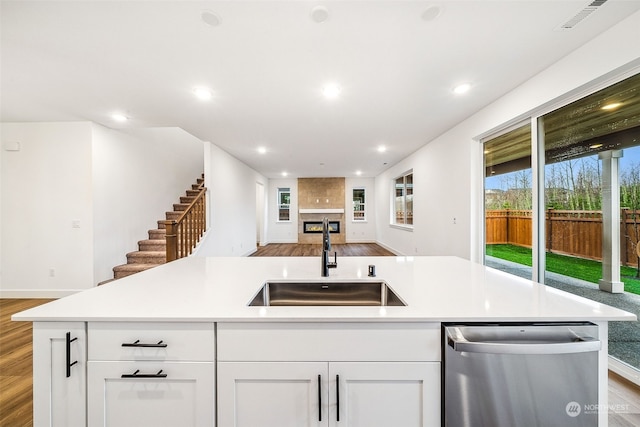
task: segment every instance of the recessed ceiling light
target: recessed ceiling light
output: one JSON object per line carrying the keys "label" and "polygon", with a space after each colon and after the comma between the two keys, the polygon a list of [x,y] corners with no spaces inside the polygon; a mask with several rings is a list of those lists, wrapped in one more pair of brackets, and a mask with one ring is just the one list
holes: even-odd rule
{"label": "recessed ceiling light", "polygon": [[312,9],[310,15],[312,20],[317,23],[322,23],[328,20],[329,16],[329,12],[327,8],[323,6],[317,6],[313,8]]}
{"label": "recessed ceiling light", "polygon": [[354,173],[358,176],[361,176],[362,175],[362,171],[358,170]]}
{"label": "recessed ceiling light", "polygon": [[220,25],[221,21],[219,16],[213,12],[209,10],[204,10],[201,14],[201,18],[203,22],[210,26],[215,27]]}
{"label": "recessed ceiling light", "polygon": [[595,149],[600,148],[604,145],[602,144],[594,144],[589,146],[590,149]]}
{"label": "recessed ceiling light", "polygon": [[128,119],[128,117],[120,113],[115,113],[111,116],[113,120],[120,122],[126,122]]}
{"label": "recessed ceiling light", "polygon": [[337,84],[331,83],[326,85],[323,88],[323,93],[324,97],[329,99],[333,99],[337,98],[340,94],[341,90],[339,86]]}
{"label": "recessed ceiling light", "polygon": [[198,87],[193,89],[193,92],[196,97],[201,100],[210,100],[213,96],[211,91],[207,88],[203,87]]}
{"label": "recessed ceiling light", "polygon": [[285,171],[284,171],[280,174],[284,177],[288,176],[288,173]]}
{"label": "recessed ceiling light", "polygon": [[387,151],[387,150],[386,146],[382,145],[381,145],[377,147],[377,151],[381,153],[383,153]]}
{"label": "recessed ceiling light", "polygon": [[266,154],[267,150],[266,147],[262,147],[262,146],[257,148],[258,153],[262,154]]}
{"label": "recessed ceiling light", "polygon": [[456,94],[464,94],[468,92],[471,88],[471,84],[467,83],[463,83],[458,85],[453,88],[453,92]]}
{"label": "recessed ceiling light", "polygon": [[613,102],[615,103],[610,103],[605,105],[600,109],[604,110],[612,110],[616,109],[622,105],[620,102]]}
{"label": "recessed ceiling light", "polygon": [[431,5],[425,9],[421,16],[422,20],[429,22],[436,20],[440,15],[441,14],[441,10],[440,6],[436,5]]}

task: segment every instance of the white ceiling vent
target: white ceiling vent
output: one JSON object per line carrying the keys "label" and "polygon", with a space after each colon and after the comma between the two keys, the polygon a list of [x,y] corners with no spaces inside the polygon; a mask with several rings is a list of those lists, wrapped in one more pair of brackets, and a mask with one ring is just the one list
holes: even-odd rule
{"label": "white ceiling vent", "polygon": [[609,0],[593,0],[589,5],[585,7],[564,23],[557,28],[559,30],[570,30],[576,27],[577,25],[588,17],[605,3]]}

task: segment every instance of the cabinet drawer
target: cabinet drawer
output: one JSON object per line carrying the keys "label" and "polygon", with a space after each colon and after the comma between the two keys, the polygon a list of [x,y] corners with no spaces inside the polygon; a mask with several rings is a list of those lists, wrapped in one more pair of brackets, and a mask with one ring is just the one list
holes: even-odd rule
{"label": "cabinet drawer", "polygon": [[436,323],[219,323],[217,328],[218,354],[218,361],[410,361],[440,361],[440,325]]}
{"label": "cabinet drawer", "polygon": [[157,361],[214,361],[215,349],[215,339],[214,324],[210,323],[143,323],[109,322],[93,322],[88,324],[88,360],[118,361],[134,361],[138,360]]}
{"label": "cabinet drawer", "polygon": [[131,427],[154,426],[213,427],[215,422],[215,405],[214,362],[150,362],[146,361],[130,362],[122,361],[118,362],[94,361],[88,363],[88,426],[104,426]]}

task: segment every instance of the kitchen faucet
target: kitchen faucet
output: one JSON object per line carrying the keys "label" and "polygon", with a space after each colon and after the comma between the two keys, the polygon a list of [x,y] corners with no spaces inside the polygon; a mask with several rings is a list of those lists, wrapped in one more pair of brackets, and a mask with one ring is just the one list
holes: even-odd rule
{"label": "kitchen faucet", "polygon": [[329,253],[331,250],[330,233],[329,222],[328,218],[323,218],[322,238],[323,242],[322,243],[323,247],[322,250],[322,277],[329,277],[329,268],[337,268],[337,252],[334,252],[334,262],[329,261]]}

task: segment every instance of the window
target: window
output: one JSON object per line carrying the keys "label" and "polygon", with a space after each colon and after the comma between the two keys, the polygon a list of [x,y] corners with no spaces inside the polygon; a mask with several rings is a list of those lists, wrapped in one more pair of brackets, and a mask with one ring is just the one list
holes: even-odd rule
{"label": "window", "polygon": [[394,213],[392,217],[392,224],[413,226],[413,174],[411,170],[409,173],[395,179],[393,202],[394,206],[393,207]]}
{"label": "window", "polygon": [[365,188],[353,188],[352,192],[353,208],[353,221],[366,221],[365,208]]}
{"label": "window", "polygon": [[[531,269],[525,267],[532,265],[532,180],[531,157],[531,125],[529,121],[508,132],[485,141],[484,145],[485,231],[485,264],[495,268],[510,271],[517,267],[520,275],[532,279]],[[519,265],[504,263],[503,258]],[[512,257],[517,253],[518,257]]]}
{"label": "window", "polygon": [[290,221],[290,201],[291,193],[290,188],[278,188],[278,221]]}

